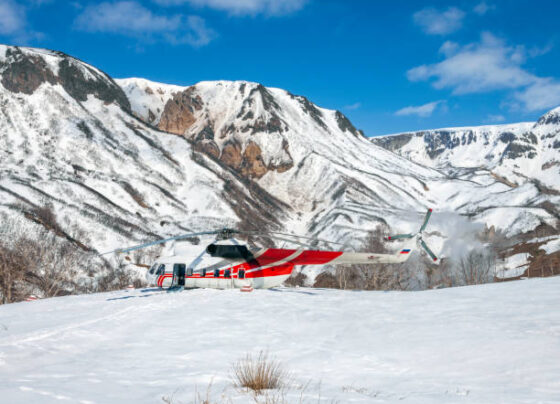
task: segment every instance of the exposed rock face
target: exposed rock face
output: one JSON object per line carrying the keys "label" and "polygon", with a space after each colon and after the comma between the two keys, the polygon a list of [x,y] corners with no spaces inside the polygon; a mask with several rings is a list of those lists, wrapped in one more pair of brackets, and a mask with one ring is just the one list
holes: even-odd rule
{"label": "exposed rock face", "polygon": [[336,118],[338,126],[339,127],[341,131],[348,131],[354,135],[354,136],[358,136],[362,135],[354,126],[349,120],[346,116],[339,111],[336,111]]}
{"label": "exposed rock face", "polygon": [[[122,89],[107,76],[103,76],[93,69],[89,69],[85,73],[82,66],[78,67],[75,63],[71,63],[68,59],[63,59],[59,64],[59,82],[72,97],[79,101],[86,101],[89,95],[94,95],[95,97],[108,103],[115,102],[127,111],[130,111],[130,104]],[[94,79],[86,78],[86,74],[94,77]]]}
{"label": "exposed rock face", "polygon": [[387,136],[376,138],[372,138],[372,142],[388,150],[393,151],[398,151],[402,147],[409,143],[411,139],[415,136],[421,136],[409,133],[404,134],[395,135],[391,136]]}
{"label": "exposed rock face", "polygon": [[195,143],[195,145],[194,146],[196,150],[201,151],[207,154],[216,159],[220,157],[220,152],[219,148],[215,142],[211,140],[207,141],[206,141]]}
{"label": "exposed rock face", "polygon": [[87,100],[88,95],[92,95],[99,99],[109,103],[115,102],[127,111],[131,110],[130,104],[122,89],[108,76],[60,52],[52,53],[58,57],[57,65],[58,71],[56,75],[43,57],[26,53],[16,47],[11,47],[6,50],[6,62],[0,62],[0,71],[2,75],[1,84],[9,91],[31,95],[42,84],[46,82],[53,84],[61,84],[68,94],[78,101],[82,102]]}
{"label": "exposed rock face", "polygon": [[18,48],[9,48],[6,53],[7,60],[13,59],[13,61],[6,63],[0,63],[0,70],[3,70],[1,84],[8,90],[17,93],[19,92],[30,95],[42,84],[46,82],[53,84],[57,83],[57,79],[52,72],[47,66],[46,62],[39,56],[26,56]]}
{"label": "exposed rock face", "polygon": [[221,153],[220,160],[230,167],[237,171],[245,177],[258,179],[271,170],[276,170],[279,172],[284,172],[291,168],[294,164],[287,164],[275,165],[271,164],[267,166],[263,160],[261,148],[254,142],[250,141],[243,151],[240,144],[235,141],[231,141],[224,146]]}
{"label": "exposed rock face", "polygon": [[295,96],[290,94],[291,97],[296,99],[301,105],[304,111],[311,116],[316,123],[321,127],[326,130],[328,130],[326,125],[323,120],[323,115],[321,111],[312,103],[305,97],[301,96]]}
{"label": "exposed rock face", "polygon": [[543,115],[537,122],[537,126],[551,125],[555,125],[560,124],[560,108],[556,108]]}
{"label": "exposed rock face", "polygon": [[251,141],[246,147],[243,153],[243,161],[241,167],[241,173],[249,178],[254,177],[259,178],[263,176],[268,170],[264,163],[262,159],[262,152],[260,147],[255,143]]}
{"label": "exposed rock face", "polygon": [[[219,116],[215,116],[216,111],[207,105],[204,89],[196,85],[174,95],[166,104],[158,124],[160,130],[188,137],[193,142],[195,148],[222,162],[246,178],[259,179],[269,171],[276,170],[283,173],[294,165],[289,154],[289,143],[284,139],[281,143],[274,139],[279,148],[278,153],[288,157],[283,159],[275,156],[263,156],[262,142],[267,142],[266,138],[259,135],[266,134],[280,136],[287,130],[288,126],[279,115],[281,108],[273,95],[263,85],[241,83],[235,90],[234,98],[241,97],[237,110],[228,106],[235,115],[229,116],[223,112]],[[308,109],[320,115],[320,111],[309,102]]]}
{"label": "exposed rock face", "polygon": [[233,141],[226,143],[222,151],[222,154],[220,160],[230,167],[231,167],[236,171],[240,169],[243,163],[242,150],[241,146],[237,141]]}
{"label": "exposed rock face", "polygon": [[158,128],[164,131],[180,135],[184,135],[186,131],[196,120],[194,112],[202,109],[203,102],[199,95],[194,95],[194,87],[191,87],[184,91],[176,94],[166,104],[159,123]]}
{"label": "exposed rock face", "polygon": [[508,145],[504,151],[502,157],[503,159],[507,158],[508,159],[516,159],[522,157],[526,157],[532,160],[537,154],[535,149],[533,146],[525,144],[521,144],[517,142],[513,142],[508,144]]}

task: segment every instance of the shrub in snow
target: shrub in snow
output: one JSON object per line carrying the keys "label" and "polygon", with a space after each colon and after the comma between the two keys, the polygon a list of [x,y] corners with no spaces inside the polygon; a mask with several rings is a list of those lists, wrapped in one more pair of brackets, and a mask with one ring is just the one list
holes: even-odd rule
{"label": "shrub in snow", "polygon": [[252,391],[256,394],[261,394],[264,390],[281,388],[285,383],[289,375],[282,367],[280,363],[273,359],[269,358],[266,352],[261,351],[255,358],[249,353],[242,359],[233,364],[233,378],[236,386],[246,388]]}

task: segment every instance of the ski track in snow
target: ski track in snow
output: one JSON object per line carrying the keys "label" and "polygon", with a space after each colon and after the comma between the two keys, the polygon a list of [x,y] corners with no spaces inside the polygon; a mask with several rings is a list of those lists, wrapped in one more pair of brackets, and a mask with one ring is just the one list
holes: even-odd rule
{"label": "ski track in snow", "polygon": [[231,365],[249,352],[267,351],[292,373],[293,383],[286,396],[287,402],[310,402],[368,403],[410,402],[415,403],[527,403],[531,402],[552,403],[560,400],[560,317],[560,277],[421,292],[358,292],[301,288],[292,289],[258,290],[247,295],[238,291],[196,290],[172,293],[149,289],[57,298],[0,306],[0,402],[5,403],[125,403],[162,403],[162,396],[173,396],[177,402],[192,403],[196,391],[204,393],[211,381],[213,402],[226,402],[222,397],[229,397],[233,403],[253,402],[250,395],[232,386]]}

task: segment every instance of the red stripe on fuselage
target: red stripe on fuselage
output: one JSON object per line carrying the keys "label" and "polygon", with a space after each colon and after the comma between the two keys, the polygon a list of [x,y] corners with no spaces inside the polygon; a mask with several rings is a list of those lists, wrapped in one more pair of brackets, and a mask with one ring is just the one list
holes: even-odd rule
{"label": "red stripe on fuselage", "polygon": [[246,273],[246,278],[270,277],[277,276],[286,275],[290,275],[293,270],[294,265],[287,263],[279,265],[256,270],[252,272]]}
{"label": "red stripe on fuselage", "polygon": [[271,265],[286,258],[295,253],[296,250],[288,249],[275,249],[271,248],[266,250],[263,254],[254,259],[258,262],[259,266]]}
{"label": "red stripe on fuselage", "polygon": [[325,264],[333,260],[343,254],[342,252],[331,251],[305,250],[298,256],[290,260],[290,263],[294,265],[320,265]]}

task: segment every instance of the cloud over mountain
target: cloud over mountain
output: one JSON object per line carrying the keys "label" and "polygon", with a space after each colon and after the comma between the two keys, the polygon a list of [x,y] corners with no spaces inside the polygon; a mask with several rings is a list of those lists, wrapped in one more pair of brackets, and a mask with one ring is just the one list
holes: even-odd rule
{"label": "cloud over mountain", "polygon": [[197,7],[205,7],[221,11],[225,11],[233,15],[252,15],[263,14],[271,16],[278,16],[292,13],[299,10],[305,6],[308,0],[218,0],[154,0],[155,3],[166,6],[174,6],[186,4]]}
{"label": "cloud over mountain", "polygon": [[170,15],[156,14],[149,9],[134,1],[123,1],[114,3],[105,2],[89,6],[76,18],[74,25],[76,29],[94,33],[110,33],[151,40],[153,41],[164,40],[173,44],[188,44],[195,47],[203,46],[209,43],[216,35],[214,31],[206,26],[205,20],[198,16],[177,14]]}
{"label": "cloud over mountain", "polygon": [[432,115],[435,110],[439,105],[443,105],[446,101],[440,100],[428,103],[418,106],[408,106],[401,109],[395,112],[395,116],[404,116],[415,115],[421,117],[428,117]]}
{"label": "cloud over mountain", "polygon": [[407,71],[407,76],[410,81],[430,81],[435,89],[450,89],[453,95],[458,95],[489,92],[499,90],[516,90],[510,97],[509,104],[516,108],[532,111],[555,107],[560,101],[560,84],[556,79],[537,76],[523,67],[528,57],[535,54],[524,47],[507,45],[506,42],[490,33],[486,32],[481,35],[480,41],[462,46],[454,42],[447,41],[440,47],[440,53],[444,55],[444,60],[437,63],[417,66]]}

